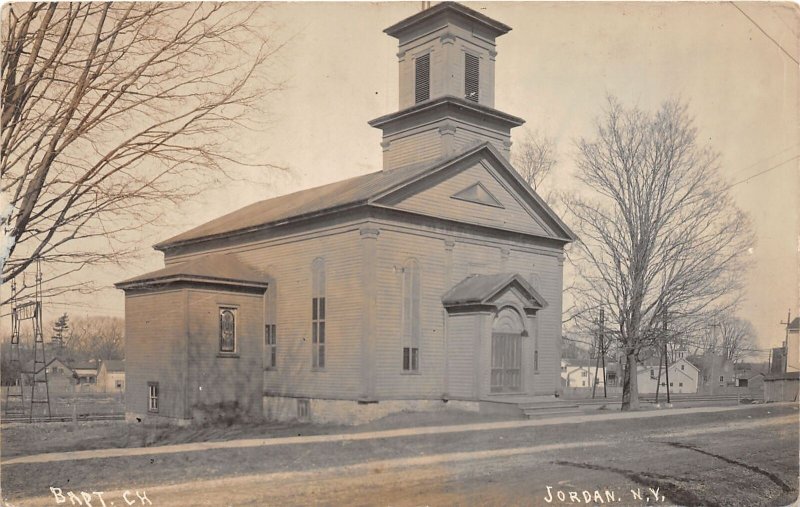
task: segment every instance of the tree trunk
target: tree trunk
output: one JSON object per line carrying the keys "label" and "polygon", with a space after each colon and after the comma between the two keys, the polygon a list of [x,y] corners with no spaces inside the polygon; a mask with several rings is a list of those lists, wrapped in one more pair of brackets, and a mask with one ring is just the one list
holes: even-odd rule
{"label": "tree trunk", "polygon": [[623,375],[623,390],[621,411],[639,410],[638,386],[637,381],[635,353],[631,352],[626,355],[627,359]]}

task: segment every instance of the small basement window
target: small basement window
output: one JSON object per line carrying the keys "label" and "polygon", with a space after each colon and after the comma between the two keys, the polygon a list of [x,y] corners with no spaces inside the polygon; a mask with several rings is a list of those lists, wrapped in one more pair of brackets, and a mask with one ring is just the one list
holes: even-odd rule
{"label": "small basement window", "polygon": [[158,382],[148,382],[148,412],[158,413],[159,408],[159,386]]}
{"label": "small basement window", "polygon": [[310,416],[310,399],[297,399],[297,415],[298,419],[303,420],[308,420]]}
{"label": "small basement window", "polygon": [[415,103],[419,103],[429,99],[430,97],[430,53],[416,57],[415,62]]}

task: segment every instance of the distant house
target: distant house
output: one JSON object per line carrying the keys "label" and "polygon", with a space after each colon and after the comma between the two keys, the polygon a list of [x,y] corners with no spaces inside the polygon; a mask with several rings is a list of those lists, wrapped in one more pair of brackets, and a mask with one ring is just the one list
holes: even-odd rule
{"label": "distant house", "polygon": [[105,392],[124,392],[125,386],[125,364],[123,360],[103,360],[98,370],[96,382],[98,390]]}
{"label": "distant house", "polygon": [[603,367],[597,368],[589,365],[571,364],[566,360],[562,360],[561,371],[562,385],[565,387],[593,387],[596,377],[598,386],[602,386],[605,378]]}
{"label": "distant house", "polygon": [[[67,363],[58,357],[54,357],[44,366],[47,377],[49,390],[55,392],[63,392],[69,390],[73,382],[73,371]],[[23,373],[24,373],[25,384],[29,385],[32,380],[34,365],[33,361],[29,361],[25,366]],[[42,368],[40,365],[36,373],[41,372]]]}
{"label": "distant house", "polygon": [[664,393],[668,385],[670,393],[693,393],[697,392],[700,373],[699,368],[686,359],[681,358],[669,366],[668,370],[661,369],[659,378],[659,367],[651,365],[642,365],[637,368],[637,376],[638,392],[642,394],[652,394],[658,391]]}
{"label": "distant house", "polygon": [[697,392],[705,394],[714,394],[726,391],[726,388],[736,386],[736,376],[733,362],[729,359],[717,354],[711,354],[707,353],[702,356],[689,356],[688,361],[696,367],[700,372],[700,378]]}
{"label": "distant house", "polygon": [[750,389],[759,390],[763,389],[763,386],[765,375],[764,373],[752,370],[736,371],[736,387],[745,387]]}
{"label": "distant house", "polygon": [[[96,386],[98,369],[96,363],[92,361],[88,362],[77,362],[72,364],[72,369],[78,385],[84,386]],[[86,387],[81,388],[86,389]]]}

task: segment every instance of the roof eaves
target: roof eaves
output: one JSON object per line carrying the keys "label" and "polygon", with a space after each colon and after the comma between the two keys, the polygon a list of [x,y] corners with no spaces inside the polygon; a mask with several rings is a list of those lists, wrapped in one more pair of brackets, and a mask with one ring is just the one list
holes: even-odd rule
{"label": "roof eaves", "polygon": [[131,289],[172,284],[178,282],[202,282],[226,285],[267,289],[269,283],[250,280],[242,280],[200,275],[176,274],[143,279],[125,281],[116,283],[115,287],[119,289]]}
{"label": "roof eaves", "polygon": [[154,249],[163,252],[170,249],[225,238],[230,238],[247,234],[268,228],[278,227],[300,221],[319,217],[359,207],[366,203],[368,199],[360,199],[355,201],[303,214],[296,215],[270,222],[268,222],[244,228],[226,231],[214,234],[205,235],[173,242],[168,239],[152,246]]}
{"label": "roof eaves", "polygon": [[481,104],[477,103],[452,95],[445,95],[425,101],[413,105],[405,109],[384,115],[369,121],[368,125],[376,128],[380,128],[387,124],[418,113],[424,111],[449,105],[454,105],[471,111],[491,116],[496,119],[510,124],[513,126],[519,126],[524,124],[525,120],[521,118]]}

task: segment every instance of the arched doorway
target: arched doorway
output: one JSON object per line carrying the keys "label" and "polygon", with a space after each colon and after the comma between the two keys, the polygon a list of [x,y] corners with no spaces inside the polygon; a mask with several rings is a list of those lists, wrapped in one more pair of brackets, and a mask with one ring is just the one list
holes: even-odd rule
{"label": "arched doorway", "polygon": [[491,361],[491,392],[495,393],[504,392],[520,392],[522,385],[522,336],[524,329],[523,321],[517,310],[511,307],[504,307],[496,315],[492,328]]}

